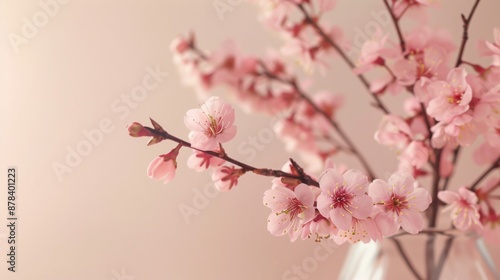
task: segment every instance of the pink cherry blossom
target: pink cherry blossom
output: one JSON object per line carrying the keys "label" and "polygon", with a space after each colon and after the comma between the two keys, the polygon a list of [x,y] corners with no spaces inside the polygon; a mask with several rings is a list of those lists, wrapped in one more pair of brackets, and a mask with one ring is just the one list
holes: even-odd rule
{"label": "pink cherry blossom", "polygon": [[377,142],[383,145],[396,147],[399,151],[400,150],[404,149],[410,142],[412,138],[412,133],[409,126],[404,120],[397,116],[391,115],[385,115],[382,120],[377,131],[376,132],[374,137]]}
{"label": "pink cherry blossom", "polygon": [[282,186],[277,186],[265,192],[263,201],[265,206],[269,207],[272,212],[268,218],[268,224],[267,228],[270,233],[275,236],[289,235],[291,241],[295,241],[302,233],[302,226],[314,218],[315,214],[314,201],[314,197],[310,187],[304,184],[299,184],[294,191]]}
{"label": "pink cherry blossom", "polygon": [[217,97],[210,97],[201,107],[201,109],[192,109],[187,112],[184,121],[187,128],[191,130],[189,137],[192,146],[204,150],[215,150],[219,148],[219,144],[227,142],[235,136],[236,132],[236,127],[234,124],[235,115],[233,107]]}
{"label": "pink cherry blossom", "polygon": [[321,242],[321,240],[329,238],[337,234],[338,230],[328,218],[326,218],[319,214],[317,214],[315,218],[308,222],[303,225],[302,233],[301,235],[302,241],[309,238],[314,237],[315,242]]}
{"label": "pink cherry blossom", "polygon": [[449,74],[446,81],[437,81],[430,84],[428,89],[434,97],[431,99],[427,108],[427,113],[439,121],[447,121],[465,112],[469,109],[469,104],[472,99],[472,90],[466,79],[468,73],[462,68],[454,68]]}
{"label": "pink cherry blossom", "polygon": [[469,112],[455,117],[449,122],[441,122],[432,127],[431,130],[433,133],[432,140],[432,146],[436,148],[441,148],[446,144],[466,146],[469,146],[476,140],[477,136],[486,132],[487,128],[486,124],[482,122],[478,122]]}
{"label": "pink cherry blossom", "polygon": [[374,221],[370,216],[369,218],[365,219],[360,219],[352,218],[352,226],[347,230],[339,230],[337,234],[333,237],[334,241],[338,244],[342,244],[348,242],[354,244],[360,241],[364,243],[367,243],[371,241],[382,241],[382,235]]}
{"label": "pink cherry blossom", "polygon": [[210,167],[217,167],[223,164],[224,164],[225,160],[222,159],[200,151],[194,150],[192,155],[188,158],[187,162],[187,166],[192,169],[193,169],[198,172],[204,171]]}
{"label": "pink cherry blossom", "polygon": [[464,231],[469,229],[474,225],[481,225],[479,218],[480,218],[478,210],[478,199],[475,193],[471,191],[464,187],[461,187],[458,191],[458,193],[451,191],[440,191],[438,194],[438,198],[442,201],[450,205],[443,211],[451,211],[451,216],[454,226],[459,229]]}
{"label": "pink cherry blossom", "polygon": [[352,223],[352,218],[365,219],[370,215],[373,207],[372,200],[366,193],[368,183],[368,179],[361,171],[355,170],[350,170],[342,174],[334,169],[329,169],[324,172],[320,178],[320,185],[321,193],[317,199],[317,206],[319,211],[322,215],[331,219],[335,226],[342,230],[350,230]]}
{"label": "pink cherry blossom", "polygon": [[415,182],[414,178],[407,174],[397,172],[390,177],[387,183],[379,178],[375,180],[368,186],[368,193],[373,199],[375,206],[393,217],[393,223],[401,226],[406,231],[412,234],[416,234],[424,228],[424,218],[421,213],[427,209],[432,200],[427,190],[414,186]]}
{"label": "pink cherry blossom", "polygon": [[179,145],[167,154],[161,155],[154,159],[149,165],[147,171],[148,176],[156,180],[164,180],[165,184],[171,181],[175,176],[177,165],[176,159],[179,151],[182,146],[183,145]]}
{"label": "pink cherry blossom", "polygon": [[238,180],[240,176],[241,176],[246,172],[242,169],[231,166],[222,166],[217,168],[216,168],[212,174],[212,181],[214,182],[216,189],[222,192],[228,191],[238,184]]}
{"label": "pink cherry blossom", "polygon": [[376,34],[374,39],[368,40],[362,46],[360,55],[358,59],[358,67],[354,70],[356,74],[361,74],[370,70],[376,66],[385,64],[384,56],[390,51],[384,47],[388,38],[388,34],[382,35],[380,29]]}
{"label": "pink cherry blossom", "polygon": [[405,149],[402,154],[400,158],[400,160],[402,160],[406,161],[412,165],[413,166],[419,169],[423,167],[427,163],[429,156],[429,148],[421,141],[412,141]]}

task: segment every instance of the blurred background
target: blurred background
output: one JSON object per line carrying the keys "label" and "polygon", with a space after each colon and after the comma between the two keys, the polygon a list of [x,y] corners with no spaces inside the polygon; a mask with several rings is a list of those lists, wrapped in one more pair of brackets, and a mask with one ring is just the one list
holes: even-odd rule
{"label": "blurred background", "polygon": [[[176,179],[167,185],[147,178],[145,169],[153,158],[175,147],[169,142],[146,148],[146,139],[134,139],[128,136],[126,126],[133,121],[147,123],[150,116],[171,133],[187,139],[187,131],[183,123],[184,112],[199,105],[192,88],[183,87],[169,49],[170,42],[178,35],[195,30],[201,49],[215,49],[228,38],[233,38],[244,52],[261,55],[270,49],[277,49],[283,44],[277,35],[257,21],[258,9],[245,1],[181,0],[156,1],[2,0],[0,4],[0,99],[0,168],[0,182],[6,182],[7,166],[18,167],[17,216],[18,261],[16,273],[8,272],[6,262],[6,183],[0,189],[0,279],[74,280],[221,279],[336,279],[348,246],[336,246],[326,243],[318,244],[310,240],[290,243],[287,237],[277,238],[268,234],[265,224],[270,211],[262,205],[263,192],[270,187],[270,179],[246,175],[231,192],[217,194],[212,185],[209,172],[197,173],[188,169],[185,163],[190,152],[182,149]],[[314,90],[326,89],[346,95],[345,107],[338,113],[339,120],[375,167],[377,173],[387,177],[397,166],[394,153],[374,142],[373,137],[381,116],[372,106],[364,89],[340,59],[332,59],[333,69],[327,77],[315,76]],[[247,115],[237,108],[237,123],[240,133],[225,148],[230,155],[256,166],[279,169],[289,157],[279,139],[273,137],[257,146],[250,145],[250,138],[270,129],[269,118],[259,115]],[[342,27],[348,39],[377,19],[373,15],[384,10],[382,1],[339,1],[336,9],[328,15],[328,20]],[[483,0],[470,29],[470,41],[465,56],[476,61],[475,42],[480,39],[491,39],[493,27],[500,27],[498,16],[500,1]],[[458,45],[462,30],[460,14],[469,12],[473,0],[442,1],[430,16],[429,21],[449,30]],[[452,188],[468,183],[482,171],[471,162],[470,150],[465,152]],[[144,79],[151,79],[155,85],[139,98],[130,98],[134,88],[143,84]],[[401,97],[388,97],[386,102],[397,112],[401,112]],[[221,1],[231,8],[220,15],[213,7]],[[337,160],[353,167],[359,167],[356,161],[346,157]],[[390,32],[395,39],[392,25],[379,22],[384,32]],[[240,145],[247,145],[253,153],[241,153]],[[495,262],[500,263],[500,254],[494,248]],[[416,25],[407,19],[403,24],[405,28]],[[311,78],[298,69],[300,76]]]}

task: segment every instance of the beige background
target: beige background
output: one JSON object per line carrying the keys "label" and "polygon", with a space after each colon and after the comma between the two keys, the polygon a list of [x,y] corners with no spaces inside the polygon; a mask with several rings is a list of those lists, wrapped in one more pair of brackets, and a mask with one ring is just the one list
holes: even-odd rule
{"label": "beige background", "polygon": [[[6,182],[6,166],[18,166],[18,273],[6,272],[5,255],[5,183],[0,189],[0,279],[47,280],[71,279],[122,280],[126,274],[137,279],[280,279],[287,270],[312,258],[318,245],[311,241],[291,243],[285,238],[274,238],[266,232],[267,209],[261,204],[263,192],[270,186],[268,179],[247,175],[235,190],[194,204],[195,191],[202,191],[210,181],[209,173],[195,173],[185,168],[185,160],[190,153],[182,150],[176,179],[167,185],[148,179],[145,171],[150,160],[172,148],[171,143],[146,148],[144,139],[133,139],[127,136],[126,125],[134,121],[147,122],[148,117],[153,117],[172,133],[186,138],[187,132],[182,123],[184,112],[198,104],[191,89],[182,86],[169,50],[170,41],[177,35],[196,29],[201,46],[212,50],[228,37],[235,38],[246,52],[262,54],[266,48],[281,46],[277,36],[255,21],[257,12],[254,6],[244,3],[237,5],[220,20],[210,0],[124,1],[91,1],[75,0],[60,6],[59,10],[35,36],[19,46],[19,52],[15,52],[8,40],[8,32],[21,33],[24,17],[31,19],[41,8],[37,1],[2,0],[0,5],[1,101],[0,182]],[[372,136],[381,114],[371,109],[365,91],[339,60],[333,60],[335,68],[330,76],[316,82],[315,89],[327,88],[347,95],[347,108],[338,115],[345,127],[376,167],[377,173],[386,176],[396,168],[393,153],[375,143]],[[353,38],[356,28],[364,29],[374,19],[369,13],[383,10],[382,1],[359,1],[341,1],[330,17],[331,21],[342,25],[347,36]],[[64,163],[68,147],[73,149],[85,139],[81,131],[96,129],[104,118],[114,127],[76,166],[59,181],[52,168],[54,162]],[[157,66],[170,74],[125,116],[112,109],[112,104],[121,104],[121,95],[129,95],[147,74],[146,68]],[[500,27],[498,16],[500,1],[483,0],[471,29],[471,43],[465,55],[471,58],[475,39],[491,39],[493,26]],[[238,153],[238,146],[269,127],[268,118],[261,116],[248,116],[238,109],[237,120],[241,132],[225,149],[236,158],[248,161],[248,154]],[[461,30],[460,13],[469,11],[473,1],[445,1],[431,19],[450,29],[458,43]],[[308,279],[335,279],[347,247],[343,246],[333,251],[307,274]],[[256,152],[257,157],[249,162],[254,165],[279,168],[287,158],[280,141],[274,139]],[[465,152],[463,164],[453,185],[468,184],[479,172]],[[186,222],[178,207],[202,208]],[[393,109],[400,98],[389,102]],[[386,25],[383,30],[393,32],[392,26]],[[356,166],[356,162],[348,159],[347,163]]]}

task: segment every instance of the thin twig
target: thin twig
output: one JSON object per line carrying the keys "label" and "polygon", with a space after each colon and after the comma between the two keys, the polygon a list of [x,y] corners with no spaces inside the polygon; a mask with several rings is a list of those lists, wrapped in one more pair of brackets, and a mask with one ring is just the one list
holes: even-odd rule
{"label": "thin twig", "polygon": [[150,131],[153,134],[160,137],[164,140],[170,140],[175,142],[185,147],[205,153],[215,157],[220,158],[237,166],[241,168],[245,172],[251,172],[255,173],[259,175],[271,177],[284,177],[298,180],[303,183],[309,185],[318,187],[319,183],[308,175],[304,174],[300,175],[300,176],[281,171],[282,170],[276,170],[264,168],[257,168],[239,161],[230,157],[226,153],[222,153],[214,151],[205,151],[191,146],[191,143],[174,136],[164,131],[159,131],[149,127],[143,127]]}
{"label": "thin twig", "polygon": [[472,18],[477,8],[480,1],[481,0],[476,0],[476,1],[471,10],[468,17],[466,18],[463,14],[461,15],[463,23],[463,33],[462,40],[459,53],[457,59],[455,66],[456,67],[461,66],[459,65],[463,62],[462,59],[466,46],[469,37],[468,36],[468,29],[469,29]]}
{"label": "thin twig", "polygon": [[[332,47],[333,47],[342,58],[348,65],[351,69],[355,69],[356,67],[355,65],[347,55],[338,44],[329,37],[326,33],[317,23],[311,16],[304,7],[303,4],[297,4],[297,6],[305,17],[305,21],[314,28],[319,35]],[[364,76],[360,74],[358,77],[361,82],[370,93],[370,94],[375,101],[378,108],[382,110],[386,114],[391,114],[387,108],[377,94],[373,93],[370,88],[370,84]]]}
{"label": "thin twig", "polygon": [[498,168],[499,168],[500,161],[500,157],[498,157],[496,161],[486,170],[471,184],[470,190],[475,190],[481,181],[485,178],[493,171]]}
{"label": "thin twig", "polygon": [[417,279],[421,280],[423,279],[419,274],[415,267],[412,263],[401,244],[400,241],[394,238],[390,238],[395,244],[398,251],[401,255],[406,264],[410,270]]}
{"label": "thin twig", "polygon": [[389,3],[388,0],[385,0],[383,1],[390,15],[395,27],[400,43],[401,51],[404,53],[406,50],[406,44],[400,28],[399,21],[401,18],[401,16],[398,18],[395,16]]}
{"label": "thin twig", "polygon": [[334,120],[325,112],[318,107],[300,87],[295,80],[288,80],[277,76],[273,74],[268,71],[264,64],[261,64],[264,70],[262,74],[270,78],[287,84],[291,86],[297,92],[299,96],[311,106],[315,111],[323,116],[329,123],[334,129],[340,137],[345,143],[354,156],[356,156],[368,174],[371,179],[377,178],[370,165],[366,159],[355,145],[347,134],[340,125]]}

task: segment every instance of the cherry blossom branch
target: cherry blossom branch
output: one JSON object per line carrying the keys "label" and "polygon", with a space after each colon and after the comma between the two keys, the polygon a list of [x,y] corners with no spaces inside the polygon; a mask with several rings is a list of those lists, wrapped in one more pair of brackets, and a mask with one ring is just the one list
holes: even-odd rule
{"label": "cherry blossom branch", "polygon": [[148,130],[152,134],[156,137],[160,137],[162,141],[163,140],[169,140],[178,143],[184,147],[199,151],[224,160],[233,164],[241,168],[244,173],[248,172],[252,172],[259,175],[271,177],[282,177],[299,180],[301,182],[308,185],[319,187],[319,183],[308,175],[301,173],[301,175],[294,175],[280,170],[276,170],[264,168],[257,168],[239,161],[228,156],[225,152],[205,151],[191,146],[191,143],[188,142],[170,134],[165,131],[161,131],[145,126],[144,128]]}
{"label": "cherry blossom branch", "polygon": [[454,173],[456,168],[456,164],[458,160],[459,154],[460,156],[461,146],[458,146],[454,151],[452,162],[453,169],[452,170],[450,175],[446,178],[442,188],[442,190],[447,190],[449,183]]}
{"label": "cherry blossom branch", "polygon": [[461,15],[463,23],[463,33],[462,40],[459,53],[457,59],[455,66],[456,67],[461,66],[459,65],[463,63],[462,59],[466,46],[469,37],[468,34],[468,30],[470,26],[470,23],[475,12],[479,4],[480,0],[476,0],[470,12],[468,17],[466,18],[464,14]]}
{"label": "cherry blossom branch", "polygon": [[395,27],[400,43],[401,51],[404,52],[406,51],[406,45],[399,23],[399,19],[400,21],[402,14],[398,19],[393,12],[388,0],[383,0],[384,3],[390,15]]}
{"label": "cherry blossom branch", "polygon": [[498,157],[496,161],[486,170],[471,184],[470,190],[475,190],[481,181],[485,178],[493,171],[498,168],[499,168],[500,162],[500,157]]}
{"label": "cherry blossom branch", "polygon": [[298,93],[300,97],[310,105],[315,111],[323,116],[329,123],[339,135],[340,137],[345,143],[353,155],[356,156],[368,174],[369,177],[373,179],[377,178],[371,167],[368,162],[362,154],[358,149],[350,138],[340,125],[329,116],[314,103],[300,87],[295,80],[291,79],[290,80],[279,77],[269,72],[263,63],[260,64],[265,72],[261,73],[271,79],[284,83],[290,86]]}
{"label": "cherry blossom branch", "polygon": [[421,280],[423,279],[419,274],[415,267],[412,263],[405,251],[402,245],[399,240],[396,239],[391,237],[390,239],[394,242],[397,249],[400,254],[408,267],[413,274],[416,278],[417,279]]}
{"label": "cherry blossom branch", "polygon": [[[355,69],[356,67],[354,63],[336,42],[332,40],[310,15],[302,4],[297,4],[297,6],[300,10],[304,16],[307,23],[313,27],[316,31],[329,45],[333,47],[342,58],[348,65],[351,69]],[[370,84],[366,78],[361,74],[357,75],[359,79],[364,86],[368,90],[375,101],[377,107],[382,110],[386,114],[390,114],[390,112],[384,104],[377,94],[373,93],[370,89]]]}

